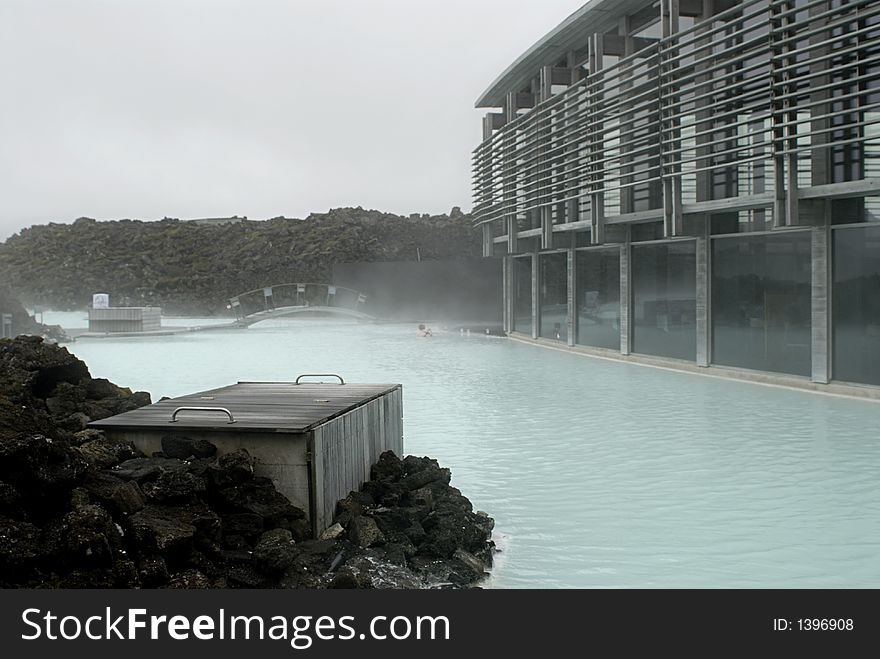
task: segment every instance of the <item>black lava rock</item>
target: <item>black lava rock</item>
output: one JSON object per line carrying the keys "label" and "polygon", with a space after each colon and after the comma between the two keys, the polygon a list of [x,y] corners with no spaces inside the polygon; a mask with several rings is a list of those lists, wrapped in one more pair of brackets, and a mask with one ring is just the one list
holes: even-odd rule
{"label": "black lava rock", "polygon": [[177,471],[186,469],[188,465],[180,460],[163,457],[142,457],[124,461],[113,468],[112,473],[120,478],[127,480],[134,480],[140,483],[154,480],[167,471]]}
{"label": "black lava rock", "polygon": [[285,572],[293,563],[297,555],[297,547],[289,530],[277,528],[266,532],[260,537],[253,553],[255,567],[266,575],[279,575]]}
{"label": "black lava rock", "polygon": [[210,476],[215,486],[219,488],[245,483],[254,477],[254,460],[245,449],[240,449],[220,456],[217,460],[209,469]]}
{"label": "black lava rock", "polygon": [[35,339],[0,340],[0,587],[179,588],[272,587],[295,588],[351,587],[366,588],[466,587],[481,579],[493,561],[492,518],[474,510],[469,500],[450,484],[450,473],[431,458],[383,454],[371,470],[372,479],[337,503],[333,529],[314,541],[308,516],[278,491],[270,479],[254,475],[254,458],[242,449],[218,456],[213,443],[168,435],[160,454],[145,458],[127,441],[112,440],[99,431],[81,428],[87,420],[149,404],[149,394],[134,394],[105,380],[92,380],[84,364],[64,350]]}
{"label": "black lava rock", "polygon": [[193,474],[185,470],[174,470],[160,473],[156,480],[146,483],[143,487],[145,494],[149,499],[160,502],[185,501],[206,490],[206,483],[204,478]]}
{"label": "black lava rock", "polygon": [[264,478],[255,478],[251,481],[219,490],[215,495],[217,504],[221,510],[232,513],[250,513],[263,518],[267,528],[281,526],[285,522],[305,518],[305,512],[291,504],[289,500],[276,490],[270,479]]}
{"label": "black lava rock", "polygon": [[196,458],[210,458],[215,456],[217,452],[217,447],[209,441],[201,439],[192,439],[184,436],[172,435],[168,435],[161,438],[162,451],[166,456],[172,458],[187,459],[191,457]]}

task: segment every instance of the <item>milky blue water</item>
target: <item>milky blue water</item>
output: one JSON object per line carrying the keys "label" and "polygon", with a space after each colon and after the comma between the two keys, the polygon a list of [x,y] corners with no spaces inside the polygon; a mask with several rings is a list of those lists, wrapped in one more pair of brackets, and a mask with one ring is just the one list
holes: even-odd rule
{"label": "milky blue water", "polygon": [[[406,452],[434,457],[453,470],[453,484],[495,519],[502,551],[490,585],[503,587],[880,587],[880,404],[731,381],[579,356],[501,339],[438,332],[430,339],[416,339],[414,326],[279,319],[241,330],[145,339],[80,340],[68,347],[88,364],[93,375],[159,396],[175,396],[246,380],[290,380],[305,372],[338,372],[351,382],[403,383]],[[47,315],[46,321],[82,327],[81,314]],[[168,319],[167,326],[202,323]]]}

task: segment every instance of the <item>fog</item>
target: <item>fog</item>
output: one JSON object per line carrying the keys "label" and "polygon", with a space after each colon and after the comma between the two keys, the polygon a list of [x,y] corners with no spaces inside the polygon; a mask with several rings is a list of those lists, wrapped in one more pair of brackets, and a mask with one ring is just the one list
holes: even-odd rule
{"label": "fog", "polygon": [[362,206],[401,214],[447,212],[454,206],[470,209],[470,152],[480,140],[480,111],[473,108],[474,100],[518,55],[582,4],[582,0],[551,0],[514,4],[500,0],[446,0],[434,2],[395,0],[247,1],[213,0],[116,2],[109,0],[5,0],[0,6],[0,85],[5,93],[0,115],[0,240],[33,223],[68,222],[78,217],[158,219],[243,215],[256,219],[281,215],[297,217],[339,206]]}

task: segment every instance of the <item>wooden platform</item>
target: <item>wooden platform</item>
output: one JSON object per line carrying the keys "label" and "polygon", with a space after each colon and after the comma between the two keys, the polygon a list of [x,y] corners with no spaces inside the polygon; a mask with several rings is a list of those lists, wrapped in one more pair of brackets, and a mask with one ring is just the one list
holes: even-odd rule
{"label": "wooden platform", "polygon": [[[170,435],[211,441],[220,455],[245,448],[255,459],[255,474],[272,478],[277,489],[296,505],[307,511],[316,536],[332,522],[337,501],[369,479],[371,467],[386,449],[403,456],[402,386],[397,384],[363,384],[267,382],[240,382],[233,385],[161,401],[149,406],[90,423],[89,427],[103,430],[109,438],[130,441],[147,456],[162,450],[162,439]],[[185,410],[192,407],[204,408],[200,410]]]}
{"label": "wooden platform", "polygon": [[[182,430],[187,429],[210,430],[214,432],[261,432],[302,433],[401,387],[396,384],[360,384],[264,382],[240,382],[233,385],[161,401],[145,407],[91,423],[90,427],[101,429],[155,429]],[[232,413],[235,423],[229,423],[226,415],[221,413],[185,411],[179,412],[176,423],[171,422],[172,414],[178,407],[224,407]]]}

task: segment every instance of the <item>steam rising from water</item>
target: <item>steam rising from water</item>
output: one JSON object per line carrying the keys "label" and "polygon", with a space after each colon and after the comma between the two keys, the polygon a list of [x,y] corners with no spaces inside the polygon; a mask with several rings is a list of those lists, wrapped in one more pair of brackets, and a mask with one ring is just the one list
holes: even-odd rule
{"label": "steam rising from water", "polygon": [[107,340],[76,343],[69,348],[86,361],[95,376],[160,395],[181,395],[242,380],[291,380],[303,372],[339,372],[352,382],[403,382],[406,452],[435,457],[453,470],[453,482],[476,506],[494,516],[506,550],[490,584],[506,587],[880,587],[880,488],[880,451],[877,404],[592,359],[481,336],[439,332],[429,339],[416,339],[414,325],[364,325],[325,321],[274,321],[240,331],[140,340]]}

